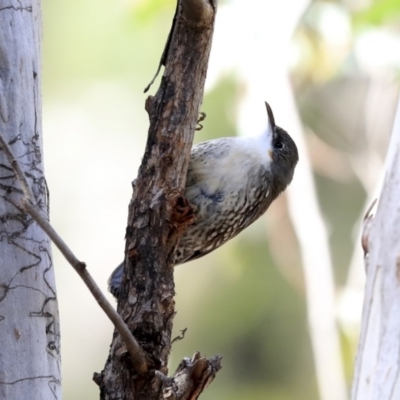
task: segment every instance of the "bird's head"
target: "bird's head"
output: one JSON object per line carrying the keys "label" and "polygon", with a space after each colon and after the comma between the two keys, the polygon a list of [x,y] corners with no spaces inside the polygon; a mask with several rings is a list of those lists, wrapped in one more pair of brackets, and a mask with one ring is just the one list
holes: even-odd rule
{"label": "bird's head", "polygon": [[270,151],[270,155],[272,160],[271,166],[271,170],[275,184],[276,184],[279,191],[283,191],[292,180],[295,168],[299,158],[296,144],[286,131],[275,125],[274,115],[271,108],[267,102],[265,102],[269,121],[269,128],[272,134],[272,147]]}

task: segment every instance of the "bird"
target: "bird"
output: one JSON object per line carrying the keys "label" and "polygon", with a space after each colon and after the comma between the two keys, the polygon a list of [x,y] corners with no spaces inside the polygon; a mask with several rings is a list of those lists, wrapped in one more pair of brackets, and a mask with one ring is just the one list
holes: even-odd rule
{"label": "bird", "polygon": [[[267,128],[260,134],[244,137],[224,137],[200,143],[192,147],[185,188],[185,196],[194,210],[195,220],[182,234],[177,246],[173,260],[174,266],[200,258],[215,250],[237,235],[264,214],[272,203],[285,189],[291,183],[299,157],[296,144],[287,132],[275,124],[274,116],[270,105],[265,101],[268,119]],[[124,265],[123,261],[113,272],[108,280],[109,290],[117,299],[122,284]]]}

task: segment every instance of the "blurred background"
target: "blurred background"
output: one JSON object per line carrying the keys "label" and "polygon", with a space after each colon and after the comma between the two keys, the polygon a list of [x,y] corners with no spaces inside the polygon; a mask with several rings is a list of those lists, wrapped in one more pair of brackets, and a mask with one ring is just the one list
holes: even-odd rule
{"label": "blurred background", "polygon": [[[219,136],[244,135],[263,129],[267,120],[263,100],[271,103],[277,124],[288,130],[300,148],[300,159],[291,188],[272,205],[267,214],[235,239],[205,258],[176,268],[176,312],[174,336],[187,327],[185,338],[174,344],[169,366],[172,373],[182,358],[199,351],[209,357],[221,353],[224,367],[200,399],[305,400],[345,400],[350,390],[362,305],[364,270],[359,230],[364,213],[378,191],[398,97],[400,61],[400,0],[349,0],[335,1],[279,0],[220,0],[215,35],[202,111],[208,114],[202,131],[196,133],[195,143]],[[127,209],[131,194],[131,182],[135,177],[144,149],[148,124],[143,90],[155,73],[171,25],[176,0],[54,0],[43,2],[44,33],[43,54],[43,94],[44,150],[47,181],[49,185],[52,223],[106,292],[108,275],[123,258]],[[102,370],[108,354],[113,329],[74,271],[54,249],[61,318],[64,399],[98,399],[98,388],[92,381],[93,372]],[[148,93],[155,94],[159,78]]]}

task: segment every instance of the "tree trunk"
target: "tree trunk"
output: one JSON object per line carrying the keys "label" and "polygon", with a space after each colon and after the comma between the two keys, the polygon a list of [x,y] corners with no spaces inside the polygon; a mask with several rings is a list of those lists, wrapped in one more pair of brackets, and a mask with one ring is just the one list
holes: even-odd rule
{"label": "tree trunk", "polygon": [[[22,196],[21,187],[2,150],[0,152],[0,358],[0,398],[10,400],[19,399],[50,399],[61,398],[59,319],[50,241],[43,231],[19,206]],[[0,130],[22,166],[35,197],[38,207],[48,216],[47,189],[43,170],[41,108],[41,12],[39,0],[16,1],[0,0]]]}
{"label": "tree trunk", "polygon": [[119,336],[115,333],[104,372],[94,378],[101,387],[101,399],[196,399],[206,384],[212,379],[219,368],[220,358],[216,357],[208,361],[196,354],[191,360],[185,359],[179,367],[174,378],[167,378],[167,366],[171,345],[171,333],[174,314],[174,289],[172,257],[180,233],[193,219],[193,212],[183,195],[193,136],[202,99],[215,17],[216,5],[212,0],[180,0],[169,39],[161,61],[165,66],[165,72],[156,95],[147,99],[146,106],[150,119],[150,125],[147,146],[135,185],[129,210],[125,265],[125,275],[117,309],[147,355],[148,373],[139,375],[133,366],[135,360],[130,360]]}
{"label": "tree trunk", "polygon": [[367,276],[359,347],[352,393],[352,400],[400,400],[400,206],[400,100],[399,102],[386,164],[386,173],[375,218],[367,216],[364,224],[363,239],[366,272]]}

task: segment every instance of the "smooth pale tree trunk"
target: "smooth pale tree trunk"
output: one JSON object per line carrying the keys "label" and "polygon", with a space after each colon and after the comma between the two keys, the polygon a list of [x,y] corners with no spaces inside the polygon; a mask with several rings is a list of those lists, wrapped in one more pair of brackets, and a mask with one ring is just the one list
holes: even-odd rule
{"label": "smooth pale tree trunk", "polygon": [[400,394],[400,102],[399,102],[386,163],[386,169],[384,182],[375,216],[367,219],[364,224],[363,239],[364,246],[367,253],[365,263],[367,276],[359,347],[352,393],[352,400],[400,400]]}
{"label": "smooth pale tree trunk", "polygon": [[[61,399],[60,372],[60,347],[59,320],[52,257],[49,240],[38,225],[18,205],[22,197],[20,185],[2,150],[0,150],[0,399],[12,400]],[[0,0],[0,132],[5,138],[21,165],[34,194],[37,204],[44,214],[48,214],[47,190],[43,169],[41,107],[41,12],[39,0]]]}

